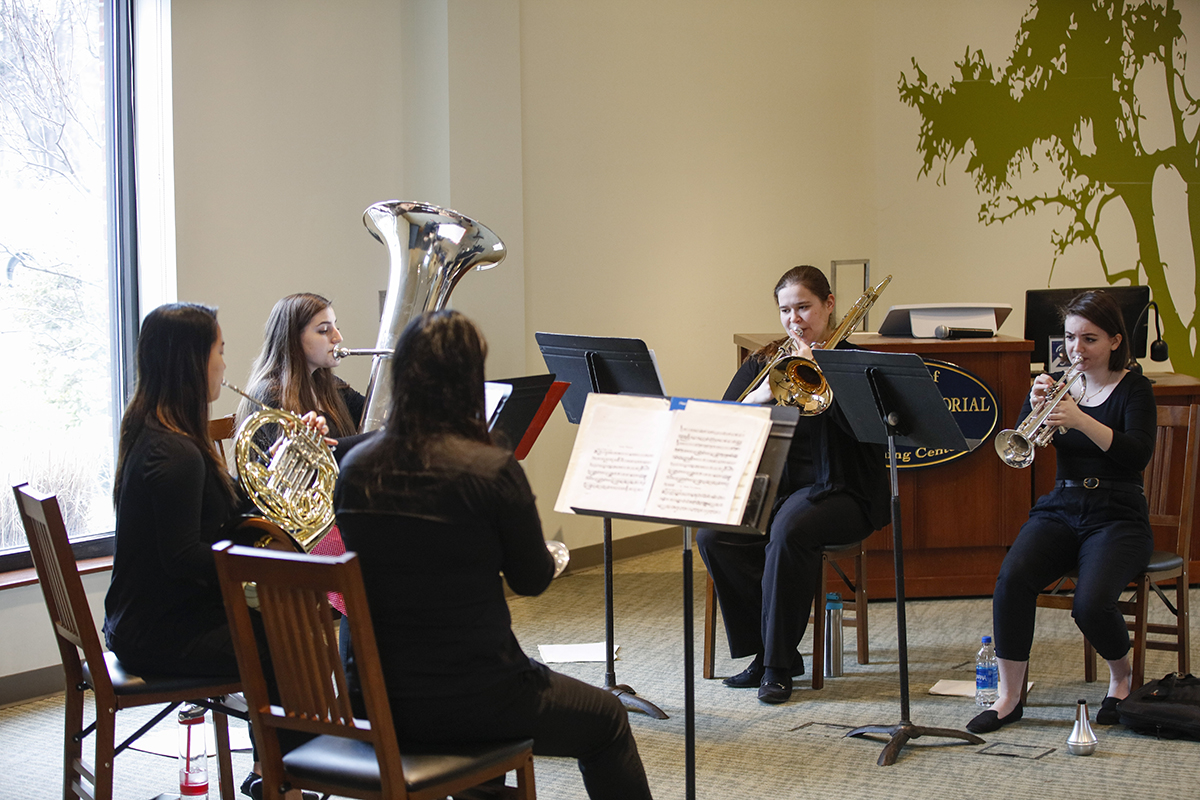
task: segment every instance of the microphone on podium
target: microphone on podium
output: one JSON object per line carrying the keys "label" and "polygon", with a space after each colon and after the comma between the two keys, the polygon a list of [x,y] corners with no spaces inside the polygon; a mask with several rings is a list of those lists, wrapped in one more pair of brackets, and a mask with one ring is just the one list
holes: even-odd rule
{"label": "microphone on podium", "polygon": [[954,327],[943,325],[937,325],[934,330],[935,337],[939,339],[991,338],[995,336],[994,330],[987,328],[970,328]]}

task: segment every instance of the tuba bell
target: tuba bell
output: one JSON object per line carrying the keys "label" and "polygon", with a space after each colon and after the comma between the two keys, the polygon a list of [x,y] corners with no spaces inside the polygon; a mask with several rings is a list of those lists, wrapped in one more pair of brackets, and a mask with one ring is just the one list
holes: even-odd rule
{"label": "tuba bell", "polygon": [[392,353],[404,327],[422,312],[443,310],[457,282],[471,269],[484,270],[495,266],[505,258],[506,248],[498,236],[485,226],[455,211],[429,204],[391,200],[373,204],[364,211],[363,221],[369,232],[388,248],[390,261],[389,277],[380,330],[374,350],[384,352],[375,354],[366,393],[366,401],[359,429],[363,433],[383,427],[391,400],[390,372]]}

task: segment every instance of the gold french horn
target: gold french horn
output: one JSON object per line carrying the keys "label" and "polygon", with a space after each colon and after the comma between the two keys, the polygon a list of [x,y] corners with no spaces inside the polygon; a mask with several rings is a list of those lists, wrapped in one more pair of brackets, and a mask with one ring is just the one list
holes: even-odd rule
{"label": "gold french horn", "polygon": [[[304,423],[300,416],[285,410],[267,407],[236,386],[222,380],[224,385],[262,408],[242,421],[235,434],[234,457],[239,479],[244,489],[265,517],[286,533],[295,549],[310,553],[334,525],[333,491],[338,473],[338,465],[322,434]],[[265,425],[277,425],[280,434],[276,444],[265,450],[254,438]]]}

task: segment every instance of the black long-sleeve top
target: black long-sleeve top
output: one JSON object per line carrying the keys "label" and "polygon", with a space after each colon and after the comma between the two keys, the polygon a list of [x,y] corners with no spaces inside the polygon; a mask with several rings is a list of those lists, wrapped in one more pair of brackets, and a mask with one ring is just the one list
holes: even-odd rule
{"label": "black long-sleeve top", "polygon": [[[810,499],[817,501],[834,492],[845,492],[855,499],[874,528],[879,530],[890,521],[890,492],[886,470],[886,459],[883,447],[877,444],[858,442],[839,407],[835,396],[831,407],[822,414],[799,418],[778,492],[777,504],[795,491],[808,486],[815,487]],[[736,400],[768,362],[753,356],[744,361],[725,391],[723,400]],[[843,341],[838,349],[858,349]]]}
{"label": "black long-sleeve top", "polygon": [[546,548],[534,498],[523,471],[507,450],[447,436],[434,448],[431,469],[414,466],[379,471],[381,449],[390,443],[378,436],[354,449],[344,460],[334,497],[338,520],[347,549],[359,554],[386,683],[391,700],[504,690],[532,668],[513,633],[501,576],[518,595],[537,595],[547,587],[553,575],[553,562]]}
{"label": "black long-sleeve top", "polygon": [[[1141,374],[1128,371],[1103,403],[1096,406],[1079,406],[1083,412],[1112,429],[1113,439],[1108,451],[1103,451],[1082,432],[1073,429],[1055,434],[1052,441],[1056,451],[1056,479],[1061,480],[1081,480],[1087,477],[1142,484],[1142,472],[1148,464],[1153,453],[1157,428],[1156,406],[1151,382]],[[1018,419],[1023,420],[1031,413],[1031,401],[1027,396]]]}
{"label": "black long-sleeve top", "polygon": [[238,513],[238,502],[230,497],[192,439],[167,430],[154,419],[149,420],[127,455],[116,511],[115,549],[112,578],[105,600],[106,619],[104,629],[110,647],[120,655],[120,649],[177,653],[199,633],[221,626],[226,619],[210,546],[221,538],[222,527]]}

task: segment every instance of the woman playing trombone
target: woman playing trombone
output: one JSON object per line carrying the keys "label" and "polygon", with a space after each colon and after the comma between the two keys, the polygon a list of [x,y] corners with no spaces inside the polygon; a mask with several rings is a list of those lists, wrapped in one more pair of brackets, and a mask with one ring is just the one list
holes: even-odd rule
{"label": "woman playing trombone", "polygon": [[[1110,666],[1109,686],[1095,720],[1102,725],[1118,722],[1116,703],[1129,694],[1132,669],[1129,657],[1130,641],[1125,621],[1116,604],[1121,591],[1147,564],[1154,548],[1141,475],[1153,452],[1156,429],[1156,407],[1150,382],[1140,374],[1129,370],[1130,350],[1121,311],[1115,301],[1100,290],[1078,294],[1063,310],[1066,352],[1083,376],[1046,416],[1045,424],[1061,430],[1052,437],[1057,457],[1056,488],[1038,499],[1003,563],[993,596],[993,625],[1000,679],[997,703],[968,722],[968,731],[985,734],[1022,718],[1021,694],[1033,638],[1037,594],[1072,568],[1078,571],[1072,614],[1078,627]],[[1036,380],[1019,418],[1025,419],[1045,398],[1055,381],[1046,374]]]}
{"label": "woman playing trombone", "polygon": [[[742,672],[723,681],[733,688],[757,688],[760,701],[776,704],[790,699],[793,677],[804,673],[804,662],[797,649],[805,631],[819,579],[824,545],[857,543],[888,523],[889,495],[882,447],[857,442],[835,399],[827,411],[816,416],[801,416],[790,448],[767,537],[702,529],[697,532],[698,549],[714,581],[733,658],[754,657]],[[811,345],[828,341],[833,333],[834,298],[825,275],[813,266],[799,266],[785,272],[773,290],[786,336],[755,353],[742,364],[726,391],[723,399],[754,403],[774,403],[767,378],[754,388],[751,383],[778,349],[787,343],[801,357],[812,358]]]}

